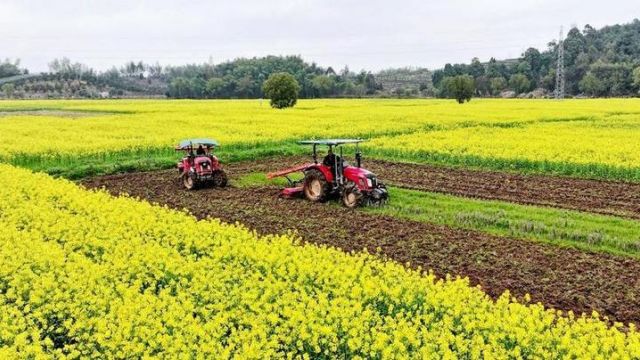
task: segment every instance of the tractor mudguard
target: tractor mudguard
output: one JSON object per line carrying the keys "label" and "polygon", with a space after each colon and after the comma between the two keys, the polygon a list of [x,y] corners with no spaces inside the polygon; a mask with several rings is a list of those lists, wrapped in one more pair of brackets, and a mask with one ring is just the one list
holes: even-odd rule
{"label": "tractor mudguard", "polygon": [[310,166],[304,170],[305,174],[308,170],[315,169],[319,171],[324,175],[325,179],[328,183],[333,183],[334,181],[334,176],[330,167],[324,165],[318,164],[312,164],[314,165]]}

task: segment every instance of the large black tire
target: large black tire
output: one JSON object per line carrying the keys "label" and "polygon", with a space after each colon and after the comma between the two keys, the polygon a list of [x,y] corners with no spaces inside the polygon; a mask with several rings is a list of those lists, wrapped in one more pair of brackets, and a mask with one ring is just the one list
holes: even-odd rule
{"label": "large black tire", "polygon": [[325,176],[320,171],[315,169],[311,169],[305,173],[303,191],[307,199],[313,202],[325,202],[330,192],[330,184],[326,180]]}
{"label": "large black tire", "polygon": [[228,178],[224,170],[218,170],[213,173],[212,178],[213,186],[223,188],[227,186],[228,182]]}
{"label": "large black tire", "polygon": [[182,182],[185,189],[189,190],[193,190],[197,188],[197,184],[196,180],[191,177],[188,173],[183,173],[182,178]]}
{"label": "large black tire", "polygon": [[355,208],[363,204],[363,195],[356,185],[357,184],[351,183],[346,185],[342,193],[342,202],[345,207],[350,208]]}

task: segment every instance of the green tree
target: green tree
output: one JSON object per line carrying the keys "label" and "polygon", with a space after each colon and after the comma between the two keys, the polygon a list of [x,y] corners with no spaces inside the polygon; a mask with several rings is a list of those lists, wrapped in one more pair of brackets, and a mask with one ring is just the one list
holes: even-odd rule
{"label": "green tree", "polygon": [[640,66],[639,66],[635,68],[633,72],[633,82],[635,87],[638,88],[639,94],[640,92]]}
{"label": "green tree", "polygon": [[207,81],[206,86],[206,93],[209,97],[213,98],[220,97],[223,93],[223,91],[225,84],[224,80],[220,78],[212,78]]}
{"label": "green tree", "polygon": [[312,85],[320,97],[325,97],[329,95],[333,92],[335,84],[333,77],[325,75],[316,75],[312,80]]}
{"label": "green tree", "polygon": [[494,77],[490,79],[490,86],[492,95],[497,95],[503,90],[506,88],[507,84],[506,80],[502,77],[500,76],[498,77]]}
{"label": "green tree", "polygon": [[2,87],[1,88],[7,98],[12,98],[15,91],[15,87],[14,84],[9,83],[2,85]]}
{"label": "green tree", "polygon": [[190,93],[188,97],[195,98],[203,98],[206,93],[206,84],[205,80],[199,77],[190,80],[189,83]]}
{"label": "green tree", "polygon": [[542,63],[542,55],[537,49],[533,48],[528,48],[522,55],[522,60],[527,64],[526,68],[528,72],[526,73],[536,78],[540,72],[540,68]]}
{"label": "green tree", "polygon": [[469,67],[469,74],[475,78],[482,77],[485,73],[485,68],[482,64],[477,57],[474,57],[471,62],[471,63]]}
{"label": "green tree", "polygon": [[19,67],[20,61],[21,60],[17,59],[13,62],[8,59],[8,58],[1,62],[0,63],[0,78],[7,77],[15,76],[16,75],[20,75],[22,72]]}
{"label": "green tree", "polygon": [[602,82],[604,96],[619,96],[629,94],[632,89],[632,68],[630,64],[624,63],[609,63],[598,61],[591,65],[589,72]]}
{"label": "green tree", "polygon": [[181,77],[176,77],[169,85],[169,96],[177,98],[187,98],[192,97],[191,83],[188,79]]}
{"label": "green tree", "polygon": [[475,91],[474,78],[468,75],[460,75],[452,77],[445,77],[442,82],[445,93],[447,97],[451,98],[455,98],[459,104],[470,101]]}
{"label": "green tree", "polygon": [[590,96],[597,96],[601,94],[604,88],[602,83],[593,73],[589,72],[581,79],[579,83],[579,87],[581,91]]}
{"label": "green tree", "polygon": [[239,79],[238,79],[236,87],[237,92],[241,98],[248,98],[252,96],[252,92],[255,85],[253,79],[248,75],[246,75]]}
{"label": "green tree", "polygon": [[270,75],[268,79],[264,82],[263,89],[265,96],[269,98],[272,107],[280,109],[294,106],[297,102],[298,94],[300,90],[300,86],[295,78],[291,74],[283,72],[279,72]]}
{"label": "green tree", "polygon": [[531,83],[527,77],[528,76],[526,76],[522,74],[515,74],[510,77],[509,84],[509,86],[518,94],[520,94],[529,91],[531,87]]}

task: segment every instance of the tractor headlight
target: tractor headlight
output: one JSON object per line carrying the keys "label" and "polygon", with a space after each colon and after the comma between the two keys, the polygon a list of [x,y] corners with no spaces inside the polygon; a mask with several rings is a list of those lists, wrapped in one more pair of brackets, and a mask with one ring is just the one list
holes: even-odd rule
{"label": "tractor headlight", "polygon": [[372,179],[368,178],[366,180],[368,188],[369,187],[373,187],[373,183]]}

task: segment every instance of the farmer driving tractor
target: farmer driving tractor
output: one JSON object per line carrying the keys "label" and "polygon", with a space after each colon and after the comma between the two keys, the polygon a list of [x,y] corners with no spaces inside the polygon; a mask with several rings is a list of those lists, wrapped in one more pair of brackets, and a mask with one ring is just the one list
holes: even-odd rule
{"label": "farmer driving tractor", "polygon": [[342,161],[342,159],[334,154],[333,151],[332,147],[329,147],[327,154],[324,158],[323,161],[323,165],[324,165],[331,168],[333,174],[335,177],[337,173],[338,163]]}

